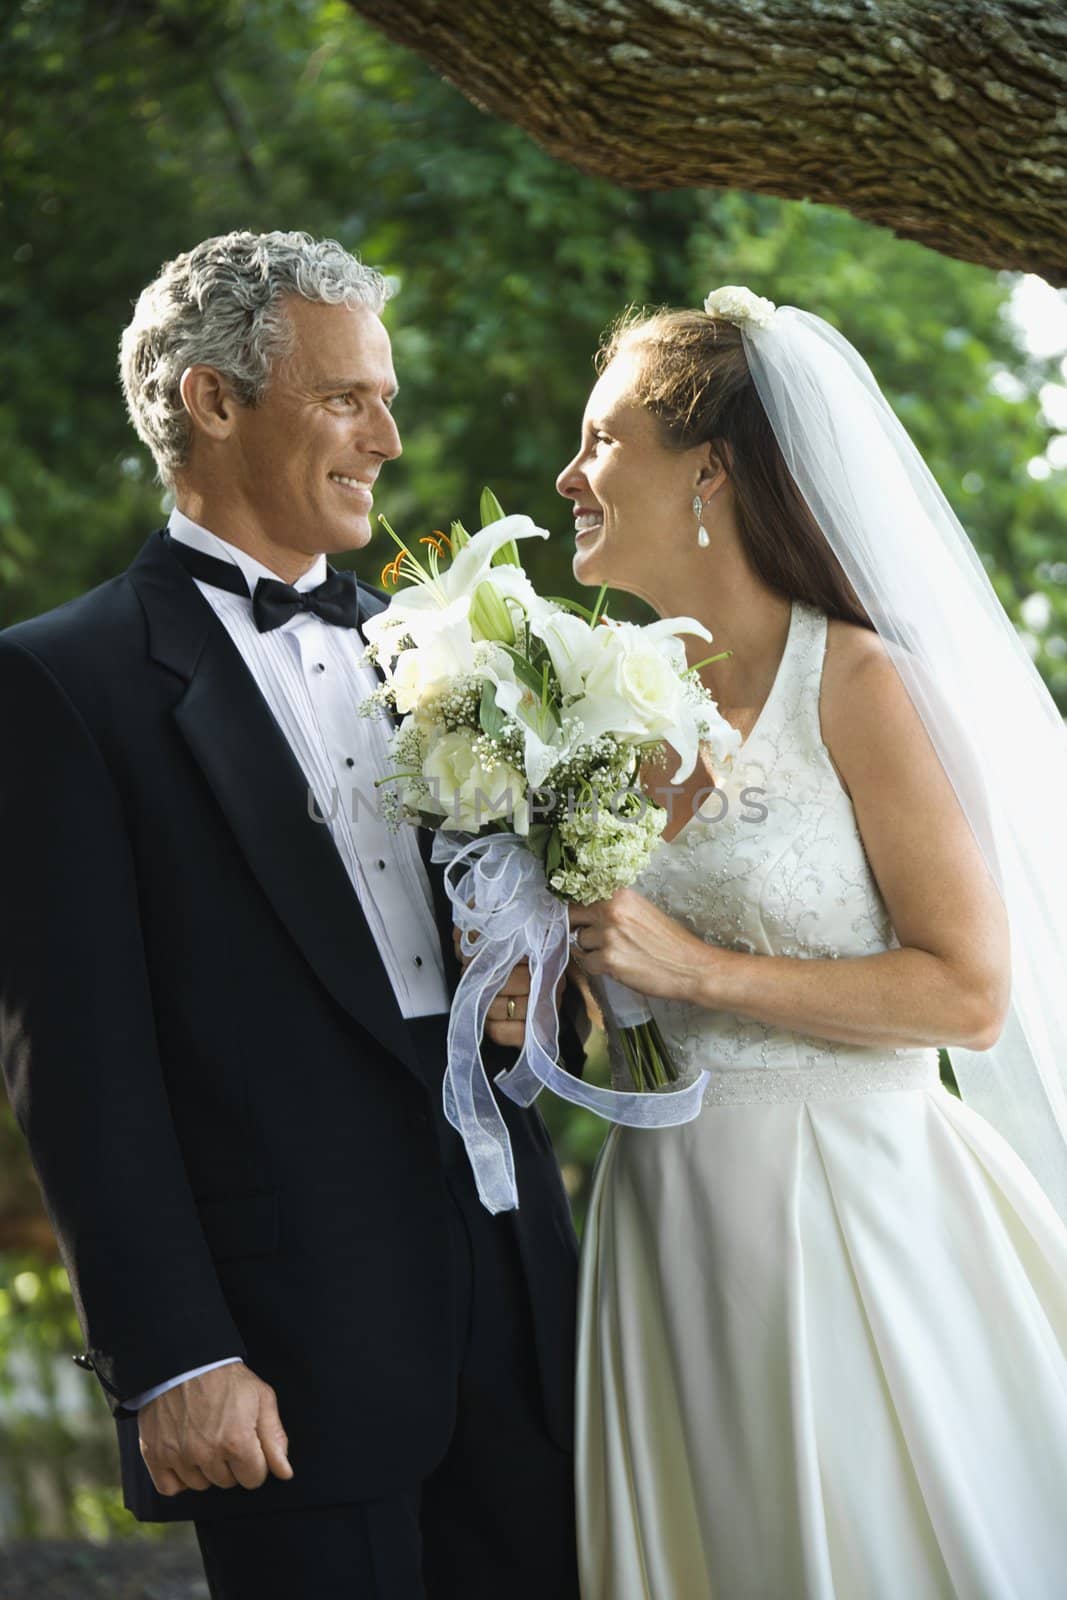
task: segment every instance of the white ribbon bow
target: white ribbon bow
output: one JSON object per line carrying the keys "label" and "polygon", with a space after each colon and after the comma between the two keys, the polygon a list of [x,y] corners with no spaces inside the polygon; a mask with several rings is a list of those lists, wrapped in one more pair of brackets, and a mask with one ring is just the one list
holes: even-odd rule
{"label": "white ribbon bow", "polygon": [[464,1140],[482,1204],[492,1213],[519,1207],[510,1137],[485,1071],[480,1045],[488,1009],[513,968],[524,958],[529,962],[530,980],[524,1042],[516,1064],[494,1080],[512,1101],[527,1108],[544,1088],[613,1122],[644,1128],[674,1126],[691,1120],[700,1112],[707,1072],[682,1089],[650,1093],[621,1092],[586,1084],[559,1066],[557,986],[569,959],[569,922],[566,905],[548,889],[542,864],[517,834],[495,832],[464,841],[437,830],[433,840],[432,861],[445,864],[444,882],[461,936],[460,949],[467,962],[453,1000],[447,1034],[448,1057],[443,1086],[444,1115]]}

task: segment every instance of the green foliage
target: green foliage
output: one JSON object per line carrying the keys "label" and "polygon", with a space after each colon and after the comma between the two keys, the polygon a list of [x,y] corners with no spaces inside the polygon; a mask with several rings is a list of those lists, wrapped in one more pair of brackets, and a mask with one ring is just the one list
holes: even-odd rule
{"label": "green foliage", "polygon": [[16,1355],[21,1354],[35,1370],[43,1395],[55,1397],[54,1355],[71,1354],[80,1349],[78,1325],[71,1302],[69,1284],[64,1268],[56,1264],[46,1264],[31,1256],[9,1254],[0,1257],[0,1395],[7,1400],[15,1394]]}
{"label": "green foliage", "polygon": [[[130,1522],[115,1486],[115,1444],[105,1409],[69,1363],[70,1354],[82,1347],[66,1274],[61,1266],[28,1254],[0,1254],[0,1507],[8,1506],[5,1517],[21,1534],[102,1538]],[[42,1480],[49,1486],[42,1495]]]}
{"label": "green foliage", "polygon": [[[0,624],[48,608],[121,569],[164,511],[151,466],[124,418],[116,377],[117,340],[135,297],[164,261],[208,235],[236,228],[298,228],[335,236],[398,279],[401,291],[388,314],[402,390],[396,410],[406,449],[381,482],[392,521],[416,534],[477,513],[481,485],[491,483],[509,509],[527,511],[559,536],[528,556],[532,579],[550,594],[570,588],[571,520],[552,484],[574,448],[601,330],[630,302],[697,304],[710,287],[731,281],[823,314],[860,346],[969,530],[1011,615],[1034,590],[1047,591],[1052,609],[1038,659],[1062,705],[1067,705],[1067,564],[1062,561],[1067,495],[1063,472],[1038,481],[1026,469],[1049,441],[1036,396],[1057,370],[1020,353],[1002,313],[1011,280],[937,255],[830,210],[730,192],[627,193],[557,165],[514,129],[484,117],[412,57],[383,41],[338,0],[158,0],[105,8],[88,0],[17,0],[5,23],[0,89]],[[57,1272],[20,1260],[0,1263],[0,1374],[18,1345],[45,1367],[77,1341],[68,1296]],[[604,1124],[558,1104],[546,1108],[580,1215]],[[105,1533],[118,1513],[93,1499],[81,1524]],[[371,579],[392,552],[379,543],[358,564]],[[27,1273],[39,1275],[37,1298],[22,1299]]]}
{"label": "green foliage", "polygon": [[[571,524],[552,482],[573,449],[600,332],[628,302],[697,303],[711,285],[734,281],[825,314],[861,346],[982,551],[1009,610],[1036,587],[1049,589],[1055,611],[1049,635],[1067,622],[1064,586],[1049,576],[1067,515],[1063,475],[1035,482],[1025,465],[1048,441],[1035,396],[1054,369],[1021,356],[1001,315],[1008,279],[939,256],[829,210],[738,194],[625,192],[556,164],[516,130],[484,117],[419,63],[370,31],[341,0],[183,0],[107,9],[86,0],[24,0],[6,34],[2,73],[4,258],[0,283],[0,621],[52,605],[118,569],[162,515],[151,468],[124,419],[114,373],[118,335],[138,292],[165,260],[209,234],[237,227],[297,227],[334,235],[397,278],[402,291],[389,312],[402,388],[398,414],[406,451],[382,481],[395,524],[428,529],[474,512],[483,483],[560,534],[529,558],[533,578],[554,591],[568,586]],[[1067,703],[1067,662],[1052,654],[1041,661]],[[989,388],[993,370],[1018,379],[1017,400]],[[359,565],[372,577],[384,558],[377,547]]]}

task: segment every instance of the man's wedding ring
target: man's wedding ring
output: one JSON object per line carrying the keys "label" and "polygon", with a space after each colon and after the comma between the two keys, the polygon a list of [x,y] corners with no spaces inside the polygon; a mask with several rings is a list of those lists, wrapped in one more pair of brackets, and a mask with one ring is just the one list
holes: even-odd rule
{"label": "man's wedding ring", "polygon": [[507,1001],[506,1014],[509,1021],[514,1020],[516,1013],[516,1001],[514,997],[509,997]]}

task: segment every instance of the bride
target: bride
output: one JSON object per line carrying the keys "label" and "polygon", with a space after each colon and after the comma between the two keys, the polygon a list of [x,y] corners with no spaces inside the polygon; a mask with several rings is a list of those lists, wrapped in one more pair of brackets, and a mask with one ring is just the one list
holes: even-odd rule
{"label": "bride", "polygon": [[[628,318],[608,338],[584,420],[580,451],[557,481],[575,507],[577,580],[631,591],[664,615],[695,615],[730,654],[701,673],[744,742],[713,790],[684,786],[663,839],[636,888],[571,914],[583,966],[644,994],[681,1067],[713,1074],[697,1121],[661,1131],[613,1127],[598,1162],[583,1248],[578,1371],[578,1508],[583,1600],[1056,1600],[1067,1584],[1067,1234],[1067,1000],[1060,966],[1067,943],[1067,854],[1060,817],[1067,780],[1067,734],[969,543],[856,351],[821,319],[730,287],[710,295],[704,309]],[[964,1103],[940,1085],[937,1046],[947,1047]]]}

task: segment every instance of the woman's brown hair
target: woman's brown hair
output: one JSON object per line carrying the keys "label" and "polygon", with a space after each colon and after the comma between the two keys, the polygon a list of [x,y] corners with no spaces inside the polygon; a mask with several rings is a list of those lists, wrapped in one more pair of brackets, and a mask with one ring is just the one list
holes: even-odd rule
{"label": "woman's brown hair", "polygon": [[634,395],[657,419],[665,445],[682,451],[710,441],[730,473],[742,546],[753,571],[771,588],[838,618],[873,629],[873,625],[809,509],[787,467],[751,379],[739,327],[699,311],[665,309],[650,315],[630,310],[608,331],[597,357],[597,372],[602,372],[619,353],[635,354]]}

